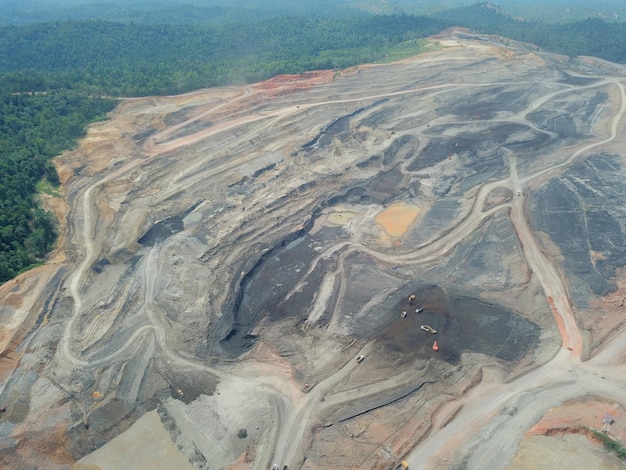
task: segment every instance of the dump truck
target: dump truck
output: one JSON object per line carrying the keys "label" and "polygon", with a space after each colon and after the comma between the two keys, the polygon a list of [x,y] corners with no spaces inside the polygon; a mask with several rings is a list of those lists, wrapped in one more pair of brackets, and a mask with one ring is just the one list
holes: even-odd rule
{"label": "dump truck", "polygon": [[396,468],[396,470],[408,470],[409,466],[408,462],[406,461],[402,461]]}

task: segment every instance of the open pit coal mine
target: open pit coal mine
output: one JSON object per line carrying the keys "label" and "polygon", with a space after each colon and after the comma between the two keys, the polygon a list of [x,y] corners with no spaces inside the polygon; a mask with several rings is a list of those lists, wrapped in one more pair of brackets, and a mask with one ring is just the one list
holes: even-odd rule
{"label": "open pit coal mine", "polygon": [[0,405],[0,467],[17,469],[176,468],[225,469],[395,469],[404,459],[411,468],[496,469],[513,464],[534,423],[569,400],[603,399],[620,414],[626,405],[625,267],[626,263],[625,95],[626,69],[594,58],[567,59],[504,39],[452,31],[432,39],[430,51],[400,62],[283,76],[248,86],[207,89],[181,96],[124,99],[106,122],[95,123],[79,146],[56,160],[65,198],[45,201],[61,218],[62,236],[48,263],[2,285]]}

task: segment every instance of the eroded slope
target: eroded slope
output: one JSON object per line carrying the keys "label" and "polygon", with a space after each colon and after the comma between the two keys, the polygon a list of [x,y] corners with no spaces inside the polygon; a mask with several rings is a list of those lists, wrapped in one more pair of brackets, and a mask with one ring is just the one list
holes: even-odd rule
{"label": "eroded slope", "polygon": [[[617,295],[623,263],[623,192],[616,174],[622,167],[624,92],[619,68],[583,75],[573,62],[569,71],[555,58],[452,34],[440,39],[445,48],[399,63],[285,77],[242,88],[218,88],[180,96],[127,100],[113,113],[111,121],[94,126],[79,148],[58,160],[70,209],[57,277],[37,270],[23,279],[52,279],[27,302],[5,302],[0,314],[19,320],[7,327],[7,350],[18,366],[4,377],[1,399],[9,407],[1,419],[2,463],[19,469],[46,460],[49,468],[62,468],[112,439],[147,411],[155,409],[181,454],[197,468],[269,468],[274,462],[294,468],[392,468],[402,456],[432,465],[456,449],[458,464],[473,468],[499,468],[511,460],[525,429],[559,401],[590,393],[601,371],[609,379],[602,391],[623,404],[623,360],[623,335],[615,334],[605,350],[613,353],[581,364],[579,358],[592,356],[606,334],[590,343],[578,328],[582,308],[593,304],[596,316],[611,313],[613,320],[593,324],[612,329],[620,320],[605,295]],[[511,412],[511,400],[533,408],[524,419]],[[482,452],[486,435],[502,452]],[[584,384],[576,388],[567,373],[575,368]],[[520,426],[504,431],[507,420],[519,419]]]}

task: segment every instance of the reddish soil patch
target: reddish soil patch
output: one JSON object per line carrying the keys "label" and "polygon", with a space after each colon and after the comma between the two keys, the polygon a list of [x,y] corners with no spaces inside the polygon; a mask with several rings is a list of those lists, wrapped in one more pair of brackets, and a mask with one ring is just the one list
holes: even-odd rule
{"label": "reddish soil patch", "polygon": [[50,465],[54,464],[59,465],[70,465],[74,463],[73,458],[63,444],[66,440],[67,422],[60,420],[56,426],[52,427],[48,427],[36,432],[28,432],[20,435],[18,431],[14,437],[19,441],[16,448],[16,452],[27,462],[45,461]]}
{"label": "reddish soil patch", "polygon": [[526,435],[552,435],[562,433],[568,433],[581,432],[580,428],[587,427],[601,430],[603,425],[603,416],[607,414],[611,415],[614,421],[608,432],[610,436],[620,438],[622,442],[626,441],[626,410],[617,403],[597,399],[599,400],[576,400],[567,402],[562,406],[552,409],[534,426],[529,431]]}
{"label": "reddish soil patch", "polygon": [[378,225],[380,225],[387,234],[392,237],[399,237],[405,234],[406,232],[412,225],[420,214],[420,208],[416,206],[411,205],[400,202],[400,203],[393,204],[375,216],[375,220]]}
{"label": "reddish soil patch", "polygon": [[[565,346],[566,344],[570,344],[570,338],[564,323],[563,319],[556,306],[554,300],[551,296],[548,296],[547,299],[550,306],[558,329],[562,339],[562,346]],[[576,352],[579,354],[581,352]]]}
{"label": "reddish soil patch", "polygon": [[244,452],[237,460],[227,467],[226,468],[225,470],[246,470],[250,467],[249,462],[247,458],[247,452]]}
{"label": "reddish soil patch", "polygon": [[608,339],[623,329],[626,325],[626,268],[618,272],[616,278],[618,289],[614,292],[604,297],[591,299],[588,309],[577,311],[576,317],[582,329],[586,334],[590,352],[592,356]]}
{"label": "reddish soil patch", "polygon": [[267,91],[270,97],[282,95],[291,93],[295,91],[308,89],[315,85],[331,82],[334,76],[334,71],[330,70],[322,70],[318,71],[313,71],[300,74],[291,75],[287,74],[282,74],[260,83],[253,86],[255,89]]}

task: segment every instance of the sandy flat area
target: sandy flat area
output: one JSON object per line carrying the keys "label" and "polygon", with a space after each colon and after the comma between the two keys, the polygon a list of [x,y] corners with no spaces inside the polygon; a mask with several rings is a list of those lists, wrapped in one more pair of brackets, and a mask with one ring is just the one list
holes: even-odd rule
{"label": "sandy flat area", "polygon": [[190,470],[194,468],[178,450],[163,426],[155,409],[145,414],[125,432],[101,448],[80,460],[73,466],[73,470],[82,470],[155,469],[165,469]]}
{"label": "sandy flat area", "polygon": [[564,434],[555,436],[533,436],[524,440],[521,444],[518,453],[506,470],[526,470],[535,468],[554,469],[582,470],[597,469],[595,470],[623,469],[625,463],[590,441],[586,436],[577,434]]}

